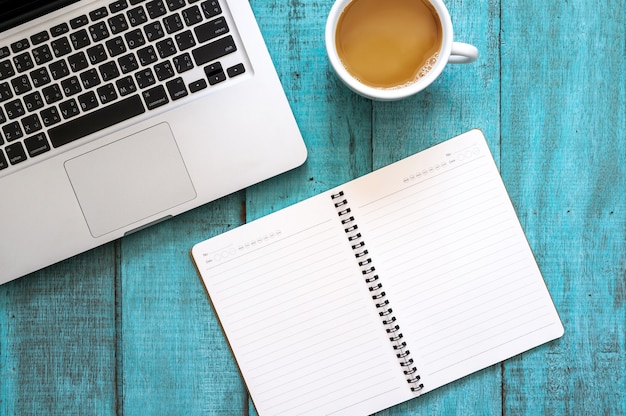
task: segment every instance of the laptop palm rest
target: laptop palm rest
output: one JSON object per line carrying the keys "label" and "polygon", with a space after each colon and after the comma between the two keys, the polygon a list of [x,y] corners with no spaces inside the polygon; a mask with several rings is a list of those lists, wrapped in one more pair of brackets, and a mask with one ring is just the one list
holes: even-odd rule
{"label": "laptop palm rest", "polygon": [[162,123],[64,162],[65,168],[86,221],[93,237],[99,237],[116,230],[132,225],[142,226],[141,222],[147,220],[154,221],[154,216],[195,198],[196,193],[171,130],[167,123]]}

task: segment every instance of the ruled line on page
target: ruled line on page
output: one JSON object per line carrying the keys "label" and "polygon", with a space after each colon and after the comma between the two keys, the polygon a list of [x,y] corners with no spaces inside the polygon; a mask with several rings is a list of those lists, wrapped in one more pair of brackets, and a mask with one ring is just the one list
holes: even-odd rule
{"label": "ruled line on page", "polygon": [[[362,362],[368,357],[375,356],[378,351],[377,345],[362,350],[346,359],[342,357],[320,363],[314,362],[298,368],[292,366],[289,370],[293,373],[301,373],[299,377],[306,378],[307,382],[291,388],[284,389],[284,387],[293,386],[292,380],[282,379],[280,383],[274,384],[264,390],[260,388],[259,393],[263,394],[267,392],[274,393],[273,395],[267,395],[263,398],[268,401],[279,397],[283,394],[288,394],[300,389],[304,389],[313,384],[321,382],[330,382],[327,375],[329,371],[342,374],[342,378],[333,378],[332,383],[341,384],[342,379],[352,377],[361,371],[356,369],[354,362]],[[382,368],[382,363],[377,366]],[[351,367],[353,371],[348,371]]]}
{"label": "ruled line on page", "polygon": [[398,391],[398,388],[394,388],[392,389],[380,392],[379,393],[367,398],[368,399],[357,402],[353,403],[349,406],[338,409],[332,412],[326,414],[326,416],[328,416],[336,414],[343,412],[360,404],[376,399],[376,398],[384,396],[394,391]]}
{"label": "ruled line on page", "polygon": [[[399,190],[388,193],[375,199],[373,199],[360,206],[360,208],[365,209],[367,208],[369,213],[373,214],[377,209],[384,209],[384,206],[379,208],[372,207],[384,200],[398,196],[398,194],[402,194],[399,198],[404,199],[414,195],[423,194],[425,190],[432,189],[436,190],[440,186],[433,182],[442,175],[453,174],[460,176],[462,176],[454,171],[471,168],[473,164],[483,160],[484,156],[479,156],[475,158],[453,167],[430,176],[421,181],[419,181]],[[406,193],[413,189],[413,193]],[[490,173],[486,172],[484,173],[488,175]]]}
{"label": "ruled line on page", "polygon": [[[267,302],[267,295],[274,297],[291,292],[290,301],[295,301],[299,298],[310,295],[304,290],[308,287],[315,287],[325,280],[305,281],[306,277],[313,276],[317,276],[319,272],[317,270],[315,273],[311,273],[300,276],[299,284],[294,283],[292,286],[286,287],[281,292],[274,289],[268,289],[264,291],[256,292],[253,291],[239,292],[237,296],[230,296],[223,299],[230,302],[224,306],[226,312],[229,310],[229,306],[235,306],[241,302],[247,302],[248,308],[230,312],[230,319],[235,323],[243,320],[247,320],[248,316],[254,315],[255,307]],[[348,270],[346,267],[338,269],[339,262],[321,268],[320,272],[329,269],[334,269],[334,272],[342,275],[347,274]],[[286,273],[279,277],[271,280],[277,280],[287,277],[291,273]],[[267,313],[273,307],[269,307],[264,309]],[[297,294],[293,290],[299,290],[303,293]],[[280,308],[280,305],[274,305],[274,308]],[[254,298],[257,302],[251,302]],[[254,321],[249,321],[251,325]]]}
{"label": "ruled line on page", "polygon": [[[363,396],[370,398],[374,395],[380,393],[380,383],[388,382],[390,379],[384,379],[380,376],[385,375],[384,371],[379,373],[367,374],[368,379],[361,378],[351,383],[346,384],[346,380],[350,379],[354,379],[354,375],[343,377],[328,387],[341,386],[328,391],[327,394],[316,396],[304,401],[299,401],[293,404],[289,407],[285,407],[277,411],[276,415],[293,415],[294,410],[307,406],[311,406],[315,403],[322,402],[326,407],[330,407],[333,402],[340,401],[353,397],[355,392],[360,390]],[[396,389],[396,388],[386,390],[387,393]],[[365,400],[361,399],[357,402],[362,402]]]}
{"label": "ruled line on page", "polygon": [[464,362],[486,354],[493,351],[524,338],[530,335],[541,331],[555,324],[552,321],[551,323],[541,326],[512,338],[506,340],[496,345],[492,345],[488,348],[484,349],[477,353],[470,356],[464,357],[463,359],[449,363],[445,366],[435,369],[428,374],[432,375],[448,370],[461,364]]}
{"label": "ruled line on page", "polygon": [[[269,375],[275,372],[280,371],[286,367],[291,367],[293,363],[285,360],[291,356],[297,356],[297,359],[305,361],[309,358],[311,358],[321,353],[325,353],[334,348],[340,347],[352,343],[357,343],[357,345],[364,345],[360,340],[367,338],[365,334],[361,333],[361,334],[347,338],[349,339],[337,340],[331,345],[327,346],[324,348],[311,348],[310,354],[303,354],[302,351],[291,351],[291,353],[281,356],[280,361],[284,361],[282,365],[274,365],[279,360],[267,361],[254,367],[250,367],[250,371],[253,372],[258,370],[264,374],[262,375]],[[266,367],[271,367],[271,370],[266,370]]]}
{"label": "ruled line on page", "polygon": [[[279,253],[284,256],[285,250],[291,254],[294,254],[298,252],[297,248],[307,247],[309,240],[327,235],[333,229],[332,222],[328,220],[286,236],[278,240],[256,248],[244,254],[225,261],[209,269],[209,273],[222,278],[218,279],[212,279],[211,286],[217,288],[229,283],[234,286],[238,286],[239,282],[233,282],[227,277],[238,271],[241,273],[241,269],[246,270],[246,268],[252,264],[258,266],[259,259],[267,255],[266,253]],[[259,264],[268,265],[275,261],[275,257],[271,258],[267,258]],[[325,228],[320,227],[325,226]]]}
{"label": "ruled line on page", "polygon": [[[284,251],[280,267],[272,264],[276,259],[272,258],[263,263],[251,265],[252,267],[248,269],[238,269],[235,271],[227,271],[230,275],[237,273],[240,279],[236,285],[234,284],[228,287],[223,287],[220,289],[224,294],[230,291],[239,292],[241,283],[248,283],[250,291],[268,284],[267,282],[258,278],[268,275],[281,276],[280,272],[286,270],[283,274],[293,271],[294,264],[300,269],[305,269],[319,264],[321,258],[325,258],[332,254],[338,247],[335,245],[328,246],[328,242],[320,241],[315,244],[307,245],[301,244],[293,246],[290,251]],[[305,253],[297,251],[302,248],[306,247]],[[241,276],[250,276],[248,279]],[[254,270],[254,274],[248,273]],[[329,266],[325,264],[325,267]]]}

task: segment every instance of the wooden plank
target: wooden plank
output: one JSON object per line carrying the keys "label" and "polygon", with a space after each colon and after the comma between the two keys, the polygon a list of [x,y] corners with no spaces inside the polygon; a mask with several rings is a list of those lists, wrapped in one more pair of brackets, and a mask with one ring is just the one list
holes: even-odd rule
{"label": "wooden plank", "polygon": [[111,243],[22,278],[0,286],[0,415],[56,414],[61,415],[114,414],[116,405],[115,308],[115,245]]}
{"label": "wooden plank", "polygon": [[204,206],[121,240],[121,259],[120,270],[121,292],[120,304],[121,316],[119,340],[120,412],[125,415],[170,414],[243,414],[247,405],[247,397],[228,347],[188,253],[193,244],[241,224],[244,192],[239,192]]}
{"label": "wooden plank", "polygon": [[565,335],[560,339],[506,363],[504,375],[504,405],[507,414],[625,414],[626,368],[625,338],[626,252],[626,134],[624,69],[625,19],[624,1],[555,2],[514,1],[503,4],[502,22],[502,156],[503,176],[510,187],[511,195],[565,327]]}
{"label": "wooden plank", "polygon": [[[482,129],[498,164],[499,162],[499,117],[500,113],[499,47],[497,40],[499,32],[499,3],[483,0],[469,6],[467,2],[457,1],[445,2],[449,9],[455,32],[454,40],[474,44],[479,50],[479,57],[476,62],[466,65],[448,65],[438,79],[428,88],[417,95],[398,102],[374,104],[374,167],[379,168],[476,127]],[[463,414],[501,414],[501,365],[496,365],[405,403],[382,412],[379,415],[392,416],[423,414],[458,414],[461,408]]]}

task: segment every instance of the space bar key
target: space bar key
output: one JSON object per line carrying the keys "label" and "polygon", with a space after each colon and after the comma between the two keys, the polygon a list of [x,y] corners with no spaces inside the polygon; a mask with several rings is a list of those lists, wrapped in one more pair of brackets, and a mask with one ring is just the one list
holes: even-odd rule
{"label": "space bar key", "polygon": [[139,95],[135,95],[115,103],[74,119],[65,122],[48,130],[49,138],[54,148],[59,147],[106,128],[136,116],[145,112],[145,108]]}

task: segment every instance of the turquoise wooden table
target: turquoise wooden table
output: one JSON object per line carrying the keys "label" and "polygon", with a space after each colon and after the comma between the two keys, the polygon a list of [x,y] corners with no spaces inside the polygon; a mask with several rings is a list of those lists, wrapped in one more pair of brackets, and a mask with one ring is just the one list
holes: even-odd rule
{"label": "turquoise wooden table", "polygon": [[333,0],[250,0],[308,148],[310,157],[304,166],[173,219],[0,287],[0,415],[246,415],[255,413],[188,254],[192,244],[296,202],[475,127],[483,129],[565,327],[564,337],[387,411],[383,415],[505,414],[510,415],[626,415],[626,98],[625,85],[626,21],[624,0],[587,1],[487,0],[447,0],[458,40],[475,44],[481,52],[478,62],[464,66],[448,66],[440,78],[420,95],[400,102],[375,103],[351,94],[330,72],[323,43],[324,22]]}

